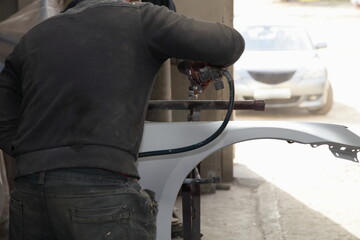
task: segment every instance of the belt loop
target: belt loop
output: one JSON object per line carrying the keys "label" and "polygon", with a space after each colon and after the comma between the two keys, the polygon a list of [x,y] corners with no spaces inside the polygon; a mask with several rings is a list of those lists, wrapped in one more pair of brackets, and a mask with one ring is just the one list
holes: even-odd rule
{"label": "belt loop", "polygon": [[45,171],[41,171],[43,172],[40,172],[39,177],[39,184],[44,184],[45,178]]}

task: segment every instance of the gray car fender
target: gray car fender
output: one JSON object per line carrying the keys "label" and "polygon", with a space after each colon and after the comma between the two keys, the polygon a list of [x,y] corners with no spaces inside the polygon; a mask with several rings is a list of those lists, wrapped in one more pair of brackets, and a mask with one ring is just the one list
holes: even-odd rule
{"label": "gray car fender", "polygon": [[[339,125],[322,123],[302,122],[262,121],[230,121],[221,135],[212,142],[201,148],[187,152],[175,154],[139,158],[138,163],[138,170],[141,178],[140,182],[144,188],[149,189],[155,192],[155,198],[158,203],[157,228],[157,240],[171,240],[171,221],[174,204],[179,190],[184,180],[187,176],[201,161],[214,152],[226,146],[244,141],[260,139],[277,139],[304,144],[308,144],[313,147],[326,144],[335,157],[343,158],[351,161],[358,162],[357,154],[360,150],[360,137],[350,131],[347,127]],[[218,129],[222,122],[179,122],[165,123],[145,122],[144,132],[140,152],[168,149],[183,147],[197,143],[205,139]]]}

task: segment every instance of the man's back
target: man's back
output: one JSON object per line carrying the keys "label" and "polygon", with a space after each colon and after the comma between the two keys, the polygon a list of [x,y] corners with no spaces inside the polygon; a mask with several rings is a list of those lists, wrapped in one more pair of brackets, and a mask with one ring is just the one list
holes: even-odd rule
{"label": "man's back", "polygon": [[[24,100],[21,106],[22,115],[15,145],[15,152],[18,157],[19,170],[23,164],[29,172],[29,163],[23,163],[36,154],[39,164],[33,164],[34,171],[42,170],[41,166],[53,168],[60,162],[65,167],[72,167],[75,157],[78,164],[93,167],[92,159],[97,162],[104,152],[112,152],[113,160],[135,162],[139,141],[135,136],[141,136],[143,112],[152,82],[161,61],[152,57],[143,38],[141,31],[140,12],[137,6],[124,3],[116,7],[103,5],[91,7],[63,14],[45,21],[33,29],[23,38],[18,47],[21,55],[17,60],[22,63],[22,91]],[[131,170],[123,173],[138,176],[133,166]],[[62,159],[68,159],[68,164]],[[52,155],[51,162],[47,162]],[[120,170],[113,166],[113,170]],[[87,162],[80,163],[82,159]]]}
{"label": "man's back", "polygon": [[[220,65],[232,64],[242,53],[243,43],[241,36],[235,31],[222,25],[198,21],[179,15],[163,7],[155,6],[149,3],[131,3],[108,1],[87,0],[62,14],[44,21],[27,33],[15,50],[10,60],[15,70],[21,70],[21,74],[13,85],[20,84],[22,89],[21,116],[13,150],[18,159],[18,176],[38,171],[79,165],[83,167],[99,167],[98,158],[106,158],[101,167],[125,174],[138,176],[134,164],[141,139],[145,110],[155,75],[164,60],[170,57],[198,60]],[[35,158],[37,162],[30,165],[28,161]]]}

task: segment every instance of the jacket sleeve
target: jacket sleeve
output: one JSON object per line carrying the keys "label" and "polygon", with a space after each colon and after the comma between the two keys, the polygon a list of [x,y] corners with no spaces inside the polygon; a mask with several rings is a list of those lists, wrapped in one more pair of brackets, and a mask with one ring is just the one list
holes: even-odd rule
{"label": "jacket sleeve", "polygon": [[187,17],[169,10],[164,7],[155,6],[150,4],[143,4],[141,10],[141,18],[144,36],[150,50],[155,58],[164,59],[171,57],[206,62],[213,65],[228,66],[234,64],[239,58],[244,51],[245,43],[243,37],[234,29],[228,26],[219,23],[202,21]]}
{"label": "jacket sleeve", "polygon": [[13,53],[5,60],[5,65],[3,70],[0,74],[0,102],[1,106],[0,111],[0,148],[8,154],[12,156],[12,151],[11,147],[15,137],[18,125],[19,120],[19,116],[22,98],[21,89],[19,81],[19,74],[18,70],[16,66],[15,54]]}

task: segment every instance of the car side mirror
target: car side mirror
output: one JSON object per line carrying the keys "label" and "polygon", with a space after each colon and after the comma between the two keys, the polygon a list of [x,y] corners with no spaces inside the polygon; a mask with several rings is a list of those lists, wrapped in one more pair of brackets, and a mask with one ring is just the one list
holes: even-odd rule
{"label": "car side mirror", "polygon": [[315,49],[327,48],[327,43],[323,42],[315,44]]}

